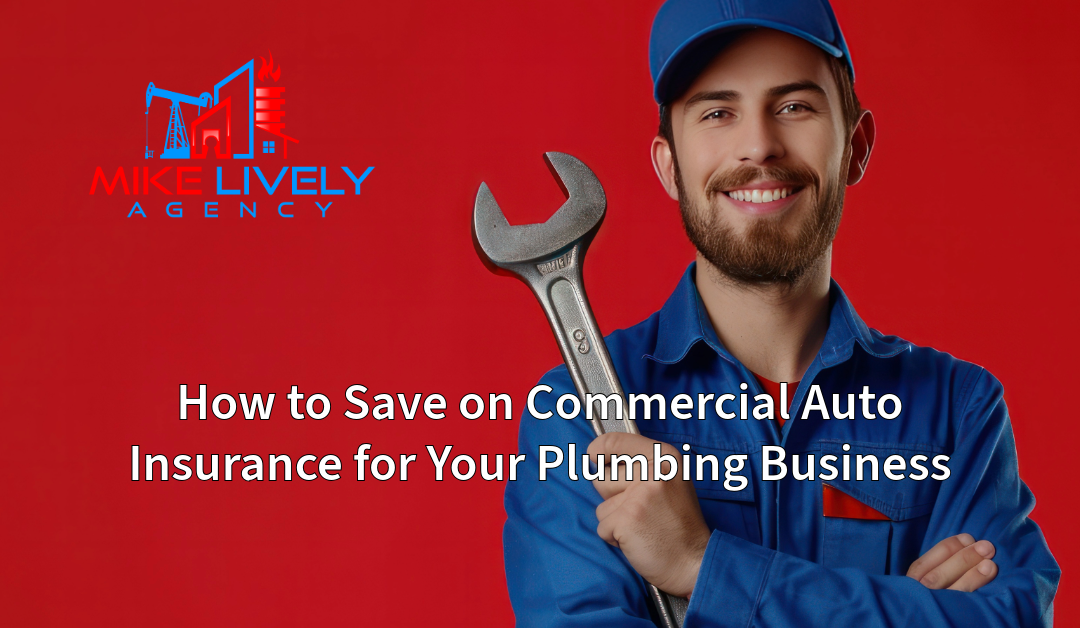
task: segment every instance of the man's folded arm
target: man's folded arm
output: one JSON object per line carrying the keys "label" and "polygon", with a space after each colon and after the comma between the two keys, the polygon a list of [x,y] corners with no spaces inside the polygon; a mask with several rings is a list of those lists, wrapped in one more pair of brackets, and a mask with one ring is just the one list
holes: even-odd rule
{"label": "man's folded arm", "polygon": [[947,590],[931,590],[907,576],[876,576],[857,569],[833,569],[744,541],[720,531],[713,532],[695,584],[685,628],[722,627],[806,627],[856,625],[869,627],[1052,626],[1052,601],[1061,573],[1037,525],[1027,517],[1034,505],[1034,496],[1019,478],[1014,440],[1000,384],[984,370],[975,387],[958,427],[956,447],[949,460],[950,477],[942,482],[920,554],[945,538],[963,532],[994,543],[999,574],[993,581],[972,593]]}

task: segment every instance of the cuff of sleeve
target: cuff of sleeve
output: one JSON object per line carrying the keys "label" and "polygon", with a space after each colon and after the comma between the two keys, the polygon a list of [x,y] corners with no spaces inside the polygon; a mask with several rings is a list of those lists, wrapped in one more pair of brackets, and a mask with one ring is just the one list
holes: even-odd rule
{"label": "cuff of sleeve", "polygon": [[744,628],[750,624],[756,610],[775,552],[720,531],[713,531],[705,552],[688,608],[684,626],[688,628],[703,627]]}

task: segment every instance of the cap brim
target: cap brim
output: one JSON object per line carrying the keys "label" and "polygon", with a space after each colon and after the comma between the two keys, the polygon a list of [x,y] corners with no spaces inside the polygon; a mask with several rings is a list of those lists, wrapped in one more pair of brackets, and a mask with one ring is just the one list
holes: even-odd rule
{"label": "cap brim", "polygon": [[[843,50],[802,30],[789,25],[769,20],[747,18],[720,22],[700,31],[680,45],[669,57],[661,69],[654,86],[654,99],[661,104],[668,103],[681,96],[717,52],[726,44],[723,35],[756,28],[768,28],[788,33],[801,38],[817,46],[832,56],[839,58],[844,56]],[[694,64],[689,61],[709,46],[716,46],[716,50],[705,59],[698,58]]]}

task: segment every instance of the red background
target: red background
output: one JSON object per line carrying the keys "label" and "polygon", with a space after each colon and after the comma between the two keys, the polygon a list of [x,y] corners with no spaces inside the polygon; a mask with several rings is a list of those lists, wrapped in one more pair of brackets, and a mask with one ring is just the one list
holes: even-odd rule
{"label": "red background", "polygon": [[[453,444],[455,453],[512,453],[518,422],[466,421],[452,410],[444,421],[351,421],[343,418],[345,387],[360,382],[374,393],[443,392],[453,405],[466,392],[510,392],[519,406],[537,377],[560,360],[544,320],[524,286],[489,274],[471,249],[468,224],[476,187],[486,179],[512,222],[543,221],[562,200],[540,157],[544,150],[568,151],[587,162],[608,190],[609,215],[590,255],[585,278],[603,330],[631,325],[661,306],[692,254],[672,204],[654,178],[647,150],[657,122],[646,61],[649,26],[658,2],[400,2],[21,4],[7,6],[0,28],[3,223],[0,229],[0,421],[1,534],[0,623],[7,625],[288,625],[300,624],[507,625],[513,622],[501,562],[502,483],[435,481],[423,446]],[[1079,621],[1070,574],[1080,557],[1075,531],[1073,382],[1077,205],[1069,188],[1077,138],[1077,40],[1061,28],[1079,17],[1075,3],[986,1],[889,3],[835,0],[854,57],[860,97],[876,114],[880,134],[867,178],[849,193],[833,271],[869,325],[985,365],[1004,382],[1014,422],[1023,477],[1040,500],[1035,515],[1065,572],[1057,602],[1059,625]],[[283,67],[291,166],[376,167],[359,197],[340,197],[323,220],[306,198],[289,221],[264,208],[257,219],[239,218],[236,202],[221,198],[221,219],[207,219],[190,203],[182,220],[164,216],[165,196],[139,197],[149,218],[125,218],[133,198],[87,194],[94,168],[143,165],[145,83],[196,95],[267,49]],[[344,463],[340,482],[131,482],[129,460],[134,443],[149,453],[337,454]],[[210,394],[276,392],[279,397],[270,421],[178,421],[177,392],[180,383],[209,385]],[[360,442],[374,443],[373,454],[419,453],[409,482],[355,482],[351,456]],[[330,396],[335,410],[323,421],[289,419],[284,395],[292,384]],[[155,102],[149,144],[160,151],[167,103]]]}

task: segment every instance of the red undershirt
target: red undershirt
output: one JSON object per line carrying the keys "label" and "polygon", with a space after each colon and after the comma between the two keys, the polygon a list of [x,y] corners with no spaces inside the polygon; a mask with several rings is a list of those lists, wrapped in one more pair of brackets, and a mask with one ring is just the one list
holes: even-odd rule
{"label": "red undershirt", "polygon": [[[781,384],[767,379],[755,373],[754,375],[762,386],[765,393],[769,395],[772,399],[775,410],[774,415],[777,422],[778,428],[782,428],[785,420],[781,414],[780,410]],[[789,410],[794,392],[797,388],[799,382],[788,383],[787,390],[788,403],[789,408],[785,408],[785,412]]]}
{"label": "red undershirt", "polygon": [[[832,517],[875,520],[890,520],[887,516],[841,491],[823,482],[823,516]],[[784,420],[780,413],[780,383],[774,382],[754,373],[755,376],[761,384],[764,390],[773,400],[778,428],[782,428]],[[788,383],[788,400],[789,406],[798,382]]]}

